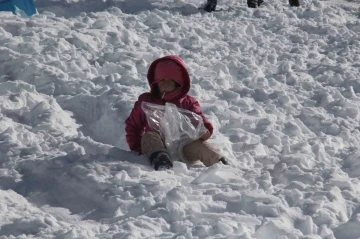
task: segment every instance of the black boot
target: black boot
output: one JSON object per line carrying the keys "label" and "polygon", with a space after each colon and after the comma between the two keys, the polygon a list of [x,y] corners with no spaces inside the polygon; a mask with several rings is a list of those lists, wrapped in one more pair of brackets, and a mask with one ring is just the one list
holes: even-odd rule
{"label": "black boot", "polygon": [[229,164],[225,158],[226,157],[223,157],[219,159],[219,162],[221,162],[225,165],[229,165]]}
{"label": "black boot", "polygon": [[173,167],[173,165],[170,159],[170,156],[167,152],[163,151],[158,151],[153,153],[152,153],[150,157],[150,162],[156,171],[159,170],[169,169]]}
{"label": "black boot", "polygon": [[299,7],[300,5],[300,0],[289,0],[289,3],[292,8],[294,6]]}
{"label": "black boot", "polygon": [[204,7],[204,10],[208,12],[212,12],[216,10],[217,2],[217,0],[207,0],[207,2]]}

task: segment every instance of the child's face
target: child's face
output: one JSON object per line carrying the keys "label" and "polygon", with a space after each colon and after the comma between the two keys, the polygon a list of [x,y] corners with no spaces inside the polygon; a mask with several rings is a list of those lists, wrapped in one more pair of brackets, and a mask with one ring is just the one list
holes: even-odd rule
{"label": "child's face", "polygon": [[176,86],[176,82],[170,79],[165,79],[161,80],[158,84],[158,87],[161,94],[166,93],[173,92],[171,91],[175,90]]}

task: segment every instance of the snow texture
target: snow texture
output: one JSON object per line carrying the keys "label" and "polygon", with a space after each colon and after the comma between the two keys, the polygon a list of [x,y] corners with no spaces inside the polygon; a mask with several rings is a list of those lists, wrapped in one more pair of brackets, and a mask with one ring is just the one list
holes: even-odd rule
{"label": "snow texture", "polygon": [[[160,238],[321,239],[355,239],[360,238],[360,38],[359,1],[337,1],[301,0],[301,8],[289,8],[287,0],[266,1],[259,9],[247,9],[245,1],[229,0],[219,1],[218,11],[210,14],[197,10],[204,2],[192,0],[66,0],[37,0],[38,13],[31,18],[0,12],[0,238],[55,238],[64,239],[97,238]],[[181,55],[189,70],[192,81],[190,94],[198,99],[205,114],[215,126],[214,136],[209,140],[223,151],[231,165],[216,164],[208,168],[189,168],[183,163],[175,162],[173,170],[155,172],[144,157],[129,151],[125,139],[124,123],[138,96],[148,90],[146,73],[150,63],[157,58],[169,54]]]}

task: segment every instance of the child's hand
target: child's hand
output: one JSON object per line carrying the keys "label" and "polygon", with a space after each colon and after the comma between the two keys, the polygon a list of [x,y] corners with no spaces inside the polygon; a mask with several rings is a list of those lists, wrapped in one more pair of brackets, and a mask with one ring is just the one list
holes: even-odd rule
{"label": "child's hand", "polygon": [[211,136],[210,132],[207,130],[206,131],[200,138],[201,139],[206,140],[210,138]]}

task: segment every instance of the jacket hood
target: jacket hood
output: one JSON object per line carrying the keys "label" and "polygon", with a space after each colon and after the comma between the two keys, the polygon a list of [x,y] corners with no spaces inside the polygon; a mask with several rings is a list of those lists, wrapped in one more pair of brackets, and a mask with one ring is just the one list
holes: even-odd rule
{"label": "jacket hood", "polygon": [[170,55],[158,59],[151,63],[151,64],[148,70],[147,77],[149,85],[151,89],[151,93],[155,95],[157,94],[154,85],[155,79],[154,74],[155,76],[155,69],[158,63],[165,60],[171,60],[173,61],[180,66],[183,76],[183,82],[181,83],[181,87],[172,92],[167,94],[164,98],[166,100],[182,99],[188,92],[190,89],[190,77],[188,72],[183,61],[180,57],[174,55]]}

